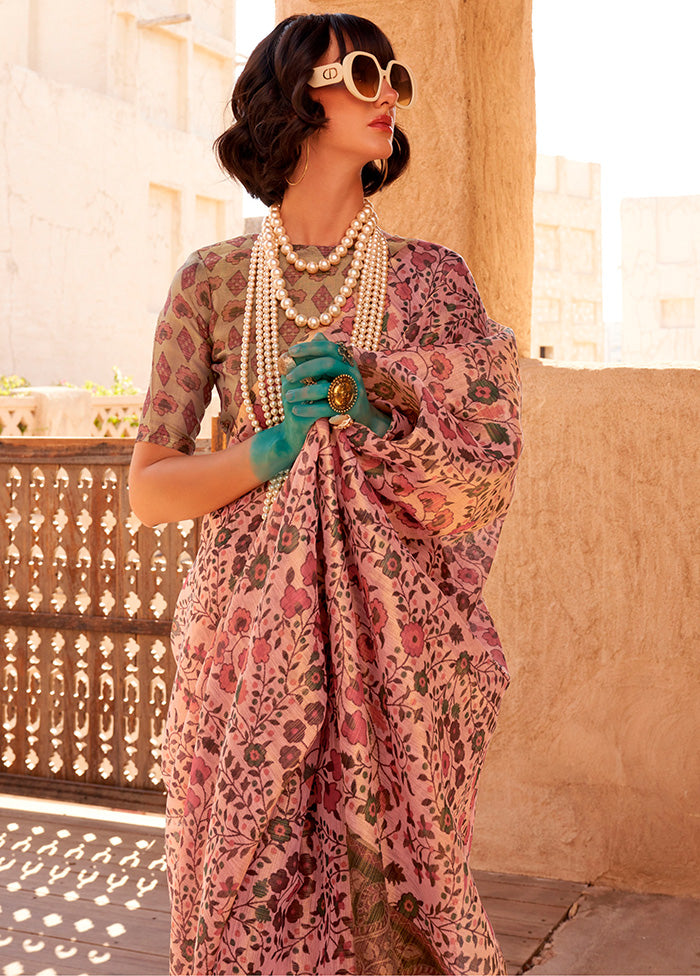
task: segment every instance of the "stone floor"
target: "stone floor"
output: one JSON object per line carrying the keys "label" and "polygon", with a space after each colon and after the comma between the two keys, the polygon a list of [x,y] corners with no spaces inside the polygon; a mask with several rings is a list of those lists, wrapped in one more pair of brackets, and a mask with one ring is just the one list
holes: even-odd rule
{"label": "stone floor", "polygon": [[527,969],[528,975],[543,974],[668,974],[675,976],[697,976],[700,972],[700,900],[626,892],[592,886],[584,892],[575,907],[575,914],[555,930],[538,956]]}
{"label": "stone floor", "polygon": [[[0,795],[0,976],[94,976],[167,974],[168,911],[162,836],[163,817]],[[581,883],[481,872],[476,872],[477,883],[512,973],[605,974],[700,974],[700,902],[587,887]]]}

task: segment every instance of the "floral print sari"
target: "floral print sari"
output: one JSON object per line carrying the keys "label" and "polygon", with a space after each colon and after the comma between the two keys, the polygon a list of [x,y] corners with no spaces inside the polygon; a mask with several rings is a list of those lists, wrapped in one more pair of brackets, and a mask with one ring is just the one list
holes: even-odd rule
{"label": "floral print sari", "polygon": [[[512,493],[520,443],[520,388],[514,335],[488,319],[469,271],[458,255],[432,243],[389,237],[391,255],[384,331],[378,352],[355,351],[370,399],[393,419],[384,439],[357,425],[337,432],[325,420],[314,424],[267,521],[262,521],[264,486],[204,518],[199,552],[178,603],[172,639],[178,664],[163,752],[163,770],[168,789],[167,846],[172,908],[171,966],[173,973],[502,973],[506,968],[468,867],[478,777],[508,677],[500,643],[481,595]],[[153,376],[138,437],[189,451],[212,386],[218,385],[225,419],[235,440],[252,435],[237,389],[238,355],[248,256],[253,238],[246,237],[195,253],[177,275],[157,330]],[[345,316],[325,333],[336,341],[348,341],[352,326],[352,301]],[[303,281],[286,271],[294,302],[325,300],[293,289]],[[281,323],[281,348],[297,340],[296,329]]]}

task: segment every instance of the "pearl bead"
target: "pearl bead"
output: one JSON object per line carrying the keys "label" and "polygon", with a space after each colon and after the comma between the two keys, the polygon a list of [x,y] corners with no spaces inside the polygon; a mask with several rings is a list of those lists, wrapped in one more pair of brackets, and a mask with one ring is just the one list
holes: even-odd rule
{"label": "pearl bead", "polygon": [[333,317],[337,317],[340,313],[341,309],[337,304],[331,304],[328,311]]}
{"label": "pearl bead", "polygon": [[328,259],[331,265],[338,265],[340,261],[340,256],[335,252],[330,254]]}
{"label": "pearl bead", "polygon": [[285,314],[287,318],[291,320],[296,319],[297,313],[295,308],[291,305],[285,309]]}
{"label": "pearl bead", "polygon": [[336,252],[340,257],[344,257],[347,253],[348,248],[341,244],[336,247]]}
{"label": "pearl bead", "polygon": [[352,293],[353,289],[346,285],[342,285],[340,289],[340,295],[345,297],[349,297]]}
{"label": "pearl bead", "polygon": [[327,312],[325,312],[320,315],[320,321],[321,325],[326,326],[330,325],[332,321],[332,316]]}
{"label": "pearl bead", "polygon": [[297,259],[293,262],[296,270],[300,271],[304,271],[306,268],[306,262],[301,259]]}
{"label": "pearl bead", "polygon": [[307,324],[307,317],[301,313],[298,313],[295,317],[295,322],[298,327],[301,328],[305,327]]}
{"label": "pearl bead", "polygon": [[334,299],[334,305],[338,306],[342,308],[346,304],[347,299],[343,294],[337,294]]}
{"label": "pearl bead", "polygon": [[[350,228],[357,231],[361,229],[362,225],[361,221],[356,218],[351,222]],[[365,211],[360,211],[361,215]]]}
{"label": "pearl bead", "polygon": [[318,263],[319,271],[326,272],[330,269],[331,265],[329,260],[323,257]]}
{"label": "pearl bead", "polygon": [[317,273],[319,269],[318,264],[314,262],[309,262],[306,267],[307,272],[312,275]]}
{"label": "pearl bead", "polygon": [[288,258],[292,250],[292,246],[288,242],[283,244],[280,248],[281,252]]}
{"label": "pearl bead", "polygon": [[285,310],[293,307],[293,303],[292,299],[289,296],[285,294],[280,301],[280,306]]}
{"label": "pearl bead", "polygon": [[347,250],[351,247],[353,242],[351,238],[346,235],[341,240],[341,246]]}
{"label": "pearl bead", "polygon": [[307,322],[308,328],[314,330],[318,328],[320,324],[319,318],[312,316],[309,317]]}

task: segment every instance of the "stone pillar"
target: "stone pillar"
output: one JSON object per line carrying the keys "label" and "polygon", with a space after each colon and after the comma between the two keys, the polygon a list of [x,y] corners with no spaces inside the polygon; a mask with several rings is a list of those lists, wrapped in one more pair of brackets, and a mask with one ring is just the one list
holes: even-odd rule
{"label": "stone pillar", "polygon": [[408,111],[398,110],[400,122],[411,140],[412,163],[402,179],[374,199],[383,224],[389,231],[444,243],[463,254],[472,271],[490,316],[515,330],[521,354],[529,357],[533,251],[533,199],[536,152],[535,131],[534,76],[531,36],[531,0],[398,0],[276,0],[278,21],[292,13],[349,12],[374,20],[390,38],[397,56],[409,62],[417,81],[418,99]]}

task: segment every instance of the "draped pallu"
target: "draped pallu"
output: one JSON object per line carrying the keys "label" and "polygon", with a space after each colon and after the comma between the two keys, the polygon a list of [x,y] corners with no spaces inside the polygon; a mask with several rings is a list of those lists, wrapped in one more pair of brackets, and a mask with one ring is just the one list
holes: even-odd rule
{"label": "draped pallu", "polygon": [[[385,329],[378,352],[356,352],[370,399],[393,418],[384,439],[357,425],[337,432],[325,420],[315,423],[267,520],[262,521],[264,486],[205,518],[199,552],[179,600],[173,634],[178,665],[163,752],[163,770],[168,789],[167,845],[172,904],[172,970],[176,973],[485,973],[506,971],[468,867],[478,776],[508,677],[500,643],[481,595],[512,492],[520,443],[520,390],[514,334],[488,319],[468,270],[459,256],[436,245],[389,237],[391,254]],[[186,320],[199,337],[202,389],[217,371],[204,362],[215,346],[227,295],[201,287],[207,276],[224,280],[217,262],[200,251],[178,275],[159,328],[177,337]],[[140,437],[162,442],[158,419],[148,402]],[[218,246],[221,262],[250,253],[248,238]],[[352,309],[327,335],[339,342],[352,330]],[[234,439],[253,434],[242,410],[231,426]],[[164,402],[154,377],[149,400]],[[166,340],[164,351],[173,369],[174,345]],[[176,438],[174,418],[167,417],[167,436]]]}

